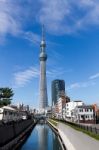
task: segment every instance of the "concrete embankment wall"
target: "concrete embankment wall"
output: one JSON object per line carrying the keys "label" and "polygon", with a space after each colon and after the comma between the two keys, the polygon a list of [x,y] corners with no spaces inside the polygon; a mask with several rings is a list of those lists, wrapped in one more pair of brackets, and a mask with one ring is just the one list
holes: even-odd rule
{"label": "concrete embankment wall", "polygon": [[50,126],[58,138],[59,141],[63,150],[66,150],[66,147],[60,134],[57,127],[54,125],[49,121],[46,122],[50,125]]}
{"label": "concrete embankment wall", "polygon": [[7,150],[11,149],[12,146],[19,143],[17,142],[32,128],[35,123],[33,123],[33,120],[25,120],[23,121],[17,122],[10,125],[6,125],[0,126],[0,150]]}

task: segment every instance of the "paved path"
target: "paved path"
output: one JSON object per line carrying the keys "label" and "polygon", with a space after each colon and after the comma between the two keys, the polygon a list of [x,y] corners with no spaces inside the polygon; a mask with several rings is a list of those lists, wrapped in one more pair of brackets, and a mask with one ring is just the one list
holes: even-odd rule
{"label": "paved path", "polygon": [[67,125],[65,125],[61,123],[59,123],[58,126],[59,133],[60,133],[65,144],[67,148],[67,150],[99,150],[99,141],[94,139],[91,137],[87,135],[72,128]]}

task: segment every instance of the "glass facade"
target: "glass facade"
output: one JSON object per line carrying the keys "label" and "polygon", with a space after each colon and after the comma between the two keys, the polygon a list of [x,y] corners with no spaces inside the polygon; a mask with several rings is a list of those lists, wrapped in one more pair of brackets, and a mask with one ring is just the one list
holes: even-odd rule
{"label": "glass facade", "polygon": [[53,80],[52,83],[52,105],[54,105],[58,102],[57,101],[61,95],[65,95],[65,81],[63,80],[55,79],[57,80]]}

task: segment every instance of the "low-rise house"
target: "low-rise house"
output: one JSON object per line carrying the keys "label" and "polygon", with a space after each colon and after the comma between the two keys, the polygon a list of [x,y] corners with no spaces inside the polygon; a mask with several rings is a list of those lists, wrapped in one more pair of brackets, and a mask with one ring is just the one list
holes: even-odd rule
{"label": "low-rise house", "polygon": [[72,101],[67,103],[66,102],[65,110],[66,108],[65,113],[66,111],[65,118],[66,119],[72,121],[73,121],[74,118],[73,111],[74,110],[76,106],[81,106],[85,104],[81,101]]}
{"label": "low-rise house", "polygon": [[95,116],[94,109],[92,105],[83,105],[81,106],[76,106],[76,107],[72,113],[73,113],[74,118],[74,122],[81,123],[94,124],[95,122]]}

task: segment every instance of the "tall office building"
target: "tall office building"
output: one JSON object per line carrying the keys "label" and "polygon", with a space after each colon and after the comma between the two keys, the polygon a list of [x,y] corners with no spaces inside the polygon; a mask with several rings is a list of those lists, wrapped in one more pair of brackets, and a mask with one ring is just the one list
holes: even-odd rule
{"label": "tall office building", "polygon": [[63,80],[55,79],[57,80],[53,80],[52,83],[52,105],[55,105],[56,104],[58,99],[60,98],[58,97],[65,95],[65,81]]}
{"label": "tall office building", "polygon": [[46,67],[47,55],[45,50],[46,46],[45,38],[44,31],[44,25],[42,28],[42,38],[40,46],[41,50],[40,48],[40,53],[39,57],[40,61],[40,95],[39,93],[40,97],[39,96],[40,100],[39,107],[41,109],[45,109],[48,105],[47,91],[47,87],[46,74]]}

